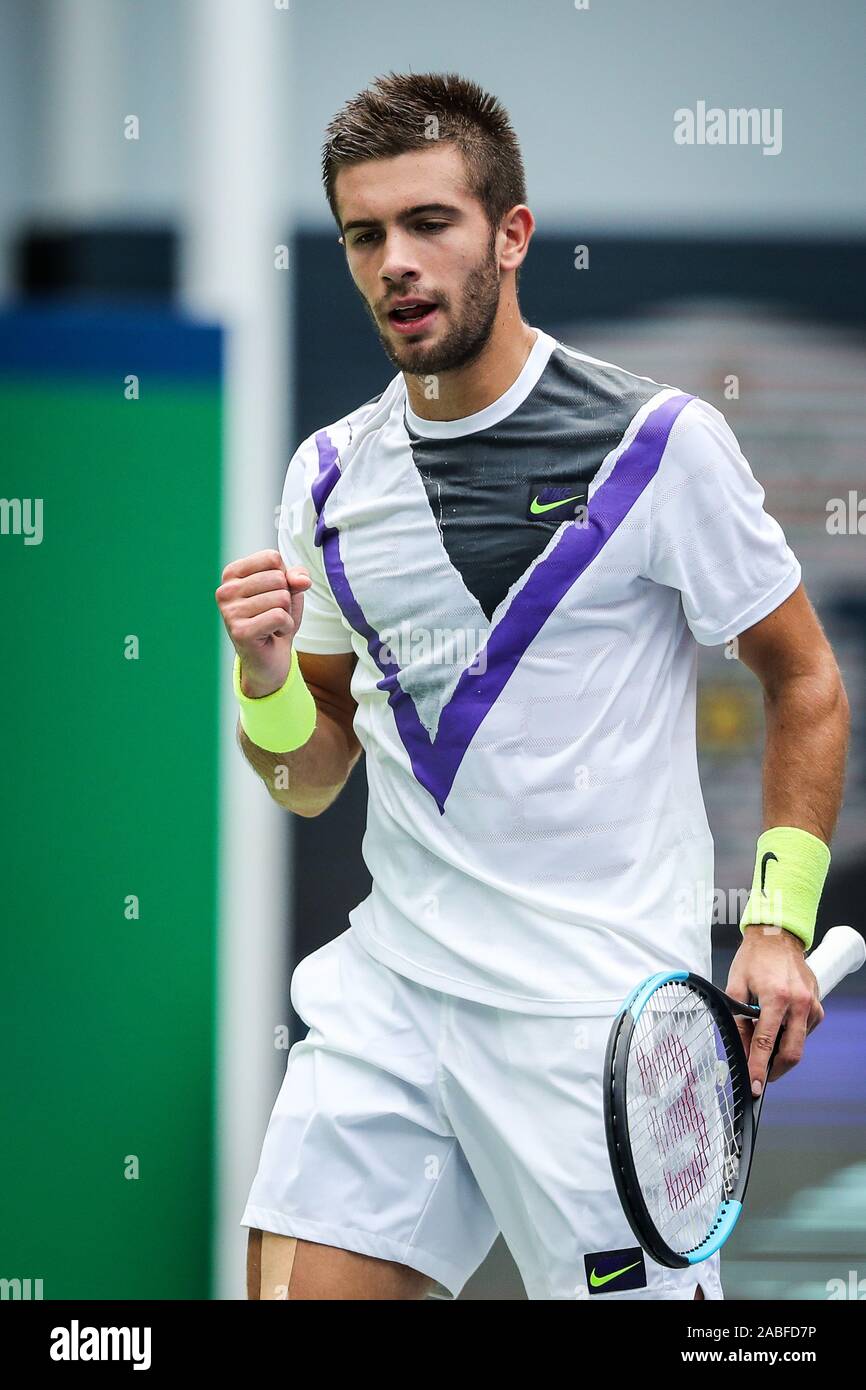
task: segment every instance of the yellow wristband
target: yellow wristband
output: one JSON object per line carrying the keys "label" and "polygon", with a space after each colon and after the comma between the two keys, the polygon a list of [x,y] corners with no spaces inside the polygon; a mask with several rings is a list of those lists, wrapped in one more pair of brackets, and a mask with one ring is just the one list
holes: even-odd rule
{"label": "yellow wristband", "polygon": [[794,827],[776,827],[766,831],[758,838],[756,860],[752,888],[740,925],[741,934],[748,925],[770,925],[782,928],[797,936],[809,951],[813,939],[818,905],[830,862],[830,851],[824,842],[810,833]]}
{"label": "yellow wristband", "polygon": [[290,667],[285,683],[279,690],[261,698],[252,698],[245,695],[241,687],[241,665],[239,656],[235,656],[233,675],[234,692],[239,704],[241,724],[249,739],[260,748],[276,753],[293,751],[307,742],[315,729],[317,713],[315,701],[302,676],[296,650],[292,647]]}

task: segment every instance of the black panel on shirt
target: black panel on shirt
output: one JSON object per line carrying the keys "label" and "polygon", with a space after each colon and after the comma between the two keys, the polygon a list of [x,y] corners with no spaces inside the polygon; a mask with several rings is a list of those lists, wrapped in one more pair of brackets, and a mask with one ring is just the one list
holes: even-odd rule
{"label": "black panel on shirt", "polygon": [[449,559],[489,619],[508,591],[546,547],[554,533],[586,500],[587,489],[606,456],[619,442],[638,408],[662,389],[659,384],[616,367],[572,358],[557,346],[529,397],[507,417],[489,428],[454,439],[437,439],[418,436],[403,417],[414,459]]}

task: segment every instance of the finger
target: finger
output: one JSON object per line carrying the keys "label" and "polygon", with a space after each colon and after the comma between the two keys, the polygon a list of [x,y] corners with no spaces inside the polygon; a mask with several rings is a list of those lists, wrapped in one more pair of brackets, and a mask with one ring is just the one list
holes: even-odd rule
{"label": "finger", "polygon": [[774,998],[766,1002],[762,1001],[761,1014],[755,1025],[748,1059],[750,1083],[753,1097],[759,1096],[767,1078],[768,1064],[779,1029],[783,1022],[785,1010],[784,1004],[779,1000]]}
{"label": "finger", "polygon": [[754,1030],[754,1021],[748,1018],[735,1015],[735,1023],[746,1057],[748,1058],[751,1048]]}
{"label": "finger", "polygon": [[775,1081],[798,1064],[802,1057],[806,1035],[811,1003],[810,996],[799,997],[789,1005],[778,1051],[774,1060],[768,1080]]}
{"label": "finger", "polygon": [[813,1001],[810,1011],[807,1028],[807,1036],[824,1020],[825,1012],[820,1002],[816,997]]}
{"label": "finger", "polygon": [[287,571],[281,568],[264,569],[248,576],[230,578],[224,581],[216,591],[216,597],[219,602],[228,602],[237,597],[243,597],[286,587],[293,592],[303,593],[311,586],[312,581],[307,571],[301,567],[293,567]]}
{"label": "finger", "polygon": [[237,598],[249,597],[256,594],[288,588],[287,578],[284,571],[273,569],[267,569],[242,578],[231,579],[222,584],[216,592],[217,598],[227,602]]}
{"label": "finger", "polygon": [[[749,1001],[750,991],[747,978],[744,972],[732,965],[725,987],[725,991],[731,998],[744,1003]],[[750,1050],[754,1027],[754,1020],[748,1017],[740,1015],[734,1015],[735,1024],[747,1058]]]}
{"label": "finger", "polygon": [[239,599],[231,605],[231,610],[228,615],[235,625],[280,607],[289,616],[291,611],[292,596],[287,589],[279,589],[253,595],[247,598]]}
{"label": "finger", "polygon": [[233,636],[235,641],[242,643],[261,641],[273,636],[282,637],[292,637],[296,628],[286,610],[278,608],[271,608],[257,617],[248,620],[235,629]]}
{"label": "finger", "polygon": [[276,568],[281,570],[285,569],[280,552],[269,548],[231,562],[224,568],[222,577],[224,582],[230,579],[246,577],[260,571]]}

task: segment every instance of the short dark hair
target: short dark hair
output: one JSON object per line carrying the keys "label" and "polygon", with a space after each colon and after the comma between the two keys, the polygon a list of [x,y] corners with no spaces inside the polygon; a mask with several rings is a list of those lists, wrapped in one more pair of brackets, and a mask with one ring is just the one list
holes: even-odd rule
{"label": "short dark hair", "polygon": [[[335,197],[335,180],[339,169],[369,160],[387,158],[447,141],[457,145],[463,156],[469,191],[481,202],[493,232],[508,209],[526,202],[525,176],[519,144],[508,115],[501,103],[477,84],[454,73],[392,74],[376,78],[372,85],[347,102],[329,123],[323,148],[322,173],[326,197],[339,228],[340,220]],[[429,135],[431,117],[438,121],[435,140]]]}

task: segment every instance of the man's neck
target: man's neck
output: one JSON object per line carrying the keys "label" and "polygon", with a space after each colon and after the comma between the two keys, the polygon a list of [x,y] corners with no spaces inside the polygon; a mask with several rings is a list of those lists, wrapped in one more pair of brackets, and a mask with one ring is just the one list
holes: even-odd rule
{"label": "man's neck", "polygon": [[498,316],[492,333],[481,354],[465,367],[438,375],[439,395],[434,401],[425,396],[425,378],[404,373],[410,407],[416,415],[424,419],[442,421],[461,419],[479,412],[501,397],[519,376],[536,341],[536,332],[523,322],[516,306],[512,315]]}

